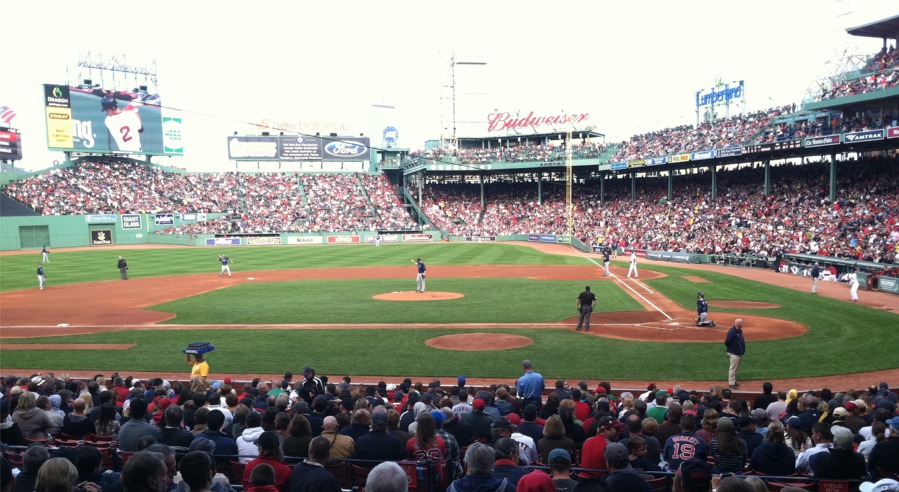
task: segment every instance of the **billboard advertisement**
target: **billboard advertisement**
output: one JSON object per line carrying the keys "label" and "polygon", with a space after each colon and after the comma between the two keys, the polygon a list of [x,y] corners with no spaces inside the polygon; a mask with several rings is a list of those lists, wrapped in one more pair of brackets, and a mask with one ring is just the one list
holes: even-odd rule
{"label": "billboard advertisement", "polygon": [[19,129],[0,127],[0,161],[22,160],[22,156],[21,135]]}
{"label": "billboard advertisement", "polygon": [[370,159],[370,139],[365,137],[328,137],[296,135],[284,135],[240,136],[236,135],[227,137],[229,160],[268,161],[366,161]]}
{"label": "billboard advertisement", "polygon": [[87,88],[50,84],[44,84],[44,103],[48,142],[48,150],[94,153],[116,153],[162,155],[183,155],[183,147],[181,143],[181,118],[164,117],[159,95],[144,92],[112,91],[95,88]]}
{"label": "billboard advertisement", "polygon": [[704,89],[696,92],[695,97],[695,104],[697,109],[707,105],[715,106],[721,104],[726,104],[743,98],[745,94],[744,91],[744,81],[735,81],[725,84],[719,81],[716,85],[708,90]]}

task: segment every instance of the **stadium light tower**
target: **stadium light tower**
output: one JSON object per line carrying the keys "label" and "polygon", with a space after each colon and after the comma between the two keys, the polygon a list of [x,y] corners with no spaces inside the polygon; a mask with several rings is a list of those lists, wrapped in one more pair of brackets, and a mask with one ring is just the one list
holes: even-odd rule
{"label": "stadium light tower", "polygon": [[[449,138],[444,138],[442,143],[444,147],[450,147],[454,149],[458,147],[457,126],[456,101],[456,66],[485,66],[487,62],[470,60],[464,61],[456,59],[455,53],[453,53],[450,59],[451,79],[450,85],[451,93],[451,117],[452,131]],[[444,130],[447,128],[443,125]]]}

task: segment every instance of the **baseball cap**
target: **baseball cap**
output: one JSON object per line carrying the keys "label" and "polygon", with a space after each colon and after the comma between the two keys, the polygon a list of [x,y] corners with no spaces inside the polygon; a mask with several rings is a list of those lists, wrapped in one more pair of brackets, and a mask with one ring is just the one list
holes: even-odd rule
{"label": "baseball cap", "polygon": [[548,460],[551,463],[558,458],[564,459],[566,462],[571,463],[571,457],[569,453],[564,449],[560,448],[556,448],[549,453]]}
{"label": "baseball cap", "polygon": [[844,407],[849,413],[858,409],[858,407],[853,401],[849,401],[844,404]]}
{"label": "baseball cap", "polygon": [[894,417],[894,418],[887,420],[886,423],[887,424],[895,428],[899,429],[899,417]]}
{"label": "baseball cap", "polygon": [[483,410],[486,406],[484,400],[479,398],[476,398],[472,403],[472,407],[475,409]]}
{"label": "baseball cap", "polygon": [[512,425],[516,427],[520,425],[521,421],[521,419],[517,414],[513,413],[508,413],[506,417]]}
{"label": "baseball cap", "polygon": [[624,424],[617,420],[611,417],[606,417],[599,425],[599,430],[605,430],[611,428],[621,431],[625,428]]}
{"label": "baseball cap", "polygon": [[656,398],[666,398],[670,396],[668,392],[664,390],[660,390],[656,392]]}
{"label": "baseball cap", "polygon": [[758,408],[751,411],[751,418],[756,424],[765,423],[768,419],[767,413],[764,409]]}
{"label": "baseball cap", "polygon": [[625,460],[628,458],[629,454],[626,447],[622,444],[617,442],[612,443],[608,444],[605,450],[605,457],[609,462]]}
{"label": "baseball cap", "polygon": [[280,447],[280,441],[276,433],[272,431],[265,431],[260,434],[256,442],[257,446],[263,449],[274,449]]}
{"label": "baseball cap", "polygon": [[445,420],[445,415],[442,411],[438,410],[435,410],[430,412],[430,413],[433,418],[435,422],[435,424],[439,426],[442,425]]}
{"label": "baseball cap", "polygon": [[510,420],[504,417],[500,417],[495,419],[493,423],[493,428],[497,429],[506,428],[510,428],[515,429],[517,426],[511,423]]}
{"label": "baseball cap", "polygon": [[844,418],[848,416],[848,412],[845,408],[841,407],[837,407],[839,408],[834,409],[833,413],[834,417],[839,417]]}
{"label": "baseball cap", "polygon": [[690,459],[682,462],[677,472],[682,478],[685,485],[689,486],[707,484],[711,483],[711,466],[705,461],[694,459]]}
{"label": "baseball cap", "polygon": [[232,379],[231,377],[225,377],[224,379],[223,377],[224,384],[231,385],[233,380]]}
{"label": "baseball cap", "polygon": [[520,478],[517,485],[517,490],[532,492],[555,492],[556,488],[552,479],[545,471],[540,470],[536,470]]}
{"label": "baseball cap", "polygon": [[307,402],[302,400],[297,402],[294,406],[294,412],[298,414],[304,414],[309,412],[310,410],[309,406]]}
{"label": "baseball cap", "polygon": [[204,451],[210,453],[214,453],[216,445],[215,442],[205,437],[197,437],[190,443],[189,447],[189,451]]}
{"label": "baseball cap", "polygon": [[858,400],[854,400],[855,405],[860,409],[863,410],[867,409],[867,405],[865,401],[860,399],[856,399]]}
{"label": "baseball cap", "polygon": [[459,385],[463,385],[466,383],[466,379],[465,376],[458,376],[457,381],[457,382]]}
{"label": "baseball cap", "polygon": [[859,485],[860,492],[886,492],[899,491],[899,482],[892,479],[882,479],[876,482],[864,482]]}
{"label": "baseball cap", "polygon": [[801,424],[801,419],[797,416],[792,416],[787,419],[786,424],[787,426],[796,428],[800,426]]}

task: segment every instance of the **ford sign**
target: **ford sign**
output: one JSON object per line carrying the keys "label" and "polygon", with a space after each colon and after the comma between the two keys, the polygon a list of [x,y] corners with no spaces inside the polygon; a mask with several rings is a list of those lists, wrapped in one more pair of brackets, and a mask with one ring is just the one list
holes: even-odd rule
{"label": "ford sign", "polygon": [[368,152],[368,148],[366,146],[353,142],[334,141],[327,144],[324,148],[324,152],[329,156],[349,160],[357,159],[364,156]]}

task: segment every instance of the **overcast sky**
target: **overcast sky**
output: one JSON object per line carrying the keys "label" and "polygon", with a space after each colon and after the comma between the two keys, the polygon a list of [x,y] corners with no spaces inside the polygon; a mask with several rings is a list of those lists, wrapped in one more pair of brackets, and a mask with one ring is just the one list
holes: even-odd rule
{"label": "overcast sky", "polygon": [[[19,165],[36,171],[62,159],[62,154],[47,151],[41,85],[102,78],[74,67],[87,51],[107,58],[124,54],[129,65],[156,61],[159,89],[164,105],[182,112],[185,156],[156,161],[195,170],[228,170],[226,138],[234,132],[259,133],[251,124],[267,121],[297,126],[347,129],[344,135],[366,134],[377,147],[386,124],[398,128],[401,146],[419,150],[426,141],[451,132],[450,59],[482,62],[486,65],[456,65],[456,119],[459,136],[487,135],[487,114],[497,111],[543,114],[589,113],[592,126],[615,142],[631,135],[695,121],[694,93],[715,83],[744,80],[748,110],[800,102],[814,81],[835,71],[844,55],[875,53],[882,41],[848,36],[845,29],[899,13],[894,0],[854,0],[642,2],[422,1],[264,2],[162,1],[150,4],[97,6],[72,2],[16,2],[4,6],[3,32],[4,52],[0,80],[0,103],[17,111],[12,126],[22,129],[25,159]],[[375,103],[396,109],[372,108]]]}

